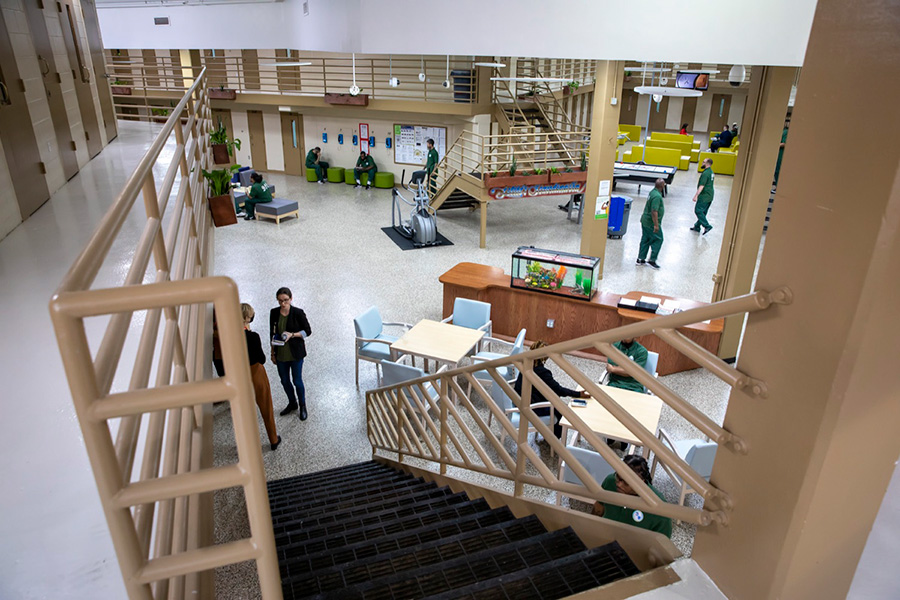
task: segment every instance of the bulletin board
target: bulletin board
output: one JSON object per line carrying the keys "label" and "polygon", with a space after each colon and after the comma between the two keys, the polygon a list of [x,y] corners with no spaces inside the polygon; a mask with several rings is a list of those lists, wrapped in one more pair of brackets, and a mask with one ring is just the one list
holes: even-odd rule
{"label": "bulletin board", "polygon": [[394,162],[398,164],[406,164],[425,167],[428,152],[426,142],[429,138],[433,139],[435,148],[438,152],[440,158],[445,157],[446,149],[447,127],[411,125],[394,124]]}

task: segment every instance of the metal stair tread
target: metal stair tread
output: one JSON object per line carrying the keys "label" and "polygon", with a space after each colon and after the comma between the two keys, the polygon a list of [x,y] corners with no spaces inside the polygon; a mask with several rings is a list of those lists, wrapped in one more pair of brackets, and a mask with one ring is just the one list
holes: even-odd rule
{"label": "metal stair tread", "polygon": [[284,504],[272,508],[273,520],[282,519],[301,510],[307,515],[316,514],[326,511],[352,507],[369,502],[374,502],[406,493],[413,493],[420,490],[429,488],[433,489],[438,488],[434,483],[423,481],[416,481],[408,485],[400,485],[373,489],[374,493],[367,494],[365,490],[351,496],[340,496],[320,499],[323,501],[310,504]]}
{"label": "metal stair tread", "polygon": [[355,473],[348,477],[332,478],[311,483],[308,483],[300,481],[290,488],[284,488],[271,491],[270,495],[277,497],[294,493],[293,491],[301,487],[308,493],[321,494],[322,491],[336,488],[346,486],[348,482],[353,482],[356,487],[365,486],[382,481],[388,480],[390,481],[416,478],[406,474],[375,471],[373,472]]}
{"label": "metal stair tread", "polygon": [[[311,498],[307,496],[307,490],[299,490],[293,494],[280,496],[274,502],[270,502],[270,507],[273,512],[284,510],[290,508],[301,508],[312,509],[330,501],[334,501],[337,496],[349,502],[367,496],[377,496],[392,491],[400,490],[426,482],[420,478],[414,479],[399,479],[385,480],[376,485],[358,487],[354,484],[347,484],[330,488],[329,494],[318,494]],[[348,485],[353,485],[353,493],[349,495],[342,493]]]}
{"label": "metal stair tread", "polygon": [[267,482],[267,486],[271,489],[281,486],[292,486],[299,482],[309,482],[314,481],[320,478],[346,474],[358,471],[369,471],[392,472],[396,473],[396,471],[385,465],[372,461],[360,462],[349,465],[302,474],[280,479]]}

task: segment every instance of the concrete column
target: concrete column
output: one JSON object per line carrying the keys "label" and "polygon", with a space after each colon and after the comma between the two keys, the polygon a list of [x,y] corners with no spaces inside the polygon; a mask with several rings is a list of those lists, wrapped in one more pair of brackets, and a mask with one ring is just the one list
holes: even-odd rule
{"label": "concrete column", "polygon": [[[819,0],[802,71],[771,224],[757,282],[760,289],[790,286],[794,302],[749,317],[737,367],[768,384],[768,398],[754,398],[735,392],[729,402],[723,425],[749,442],[749,453],[741,456],[721,447],[710,480],[734,499],[729,525],[699,529],[692,555],[726,595],[736,600],[780,598],[797,600],[845,597],[876,515],[885,496],[900,450],[900,412],[897,401],[900,379],[896,358],[900,319],[900,145],[882,144],[862,161],[848,161],[847,149],[867,124],[878,123],[879,140],[900,137],[900,113],[896,108],[900,77],[900,45],[894,0]],[[883,568],[896,570],[896,556],[881,556]]]}
{"label": "concrete column", "polygon": [[[792,84],[796,69],[785,67],[754,67],[753,79],[740,132],[741,143],[724,230],[713,295],[713,301],[734,297],[750,291],[762,235],[775,166]],[[727,318],[718,354],[726,359],[736,356],[744,321],[743,315]]]}
{"label": "concrete column", "polygon": [[[584,200],[584,218],[582,224],[582,237],[580,253],[601,258],[601,275],[603,268],[608,226],[608,203],[603,216],[596,217],[596,205],[601,181],[607,181],[611,190],[614,163],[616,158],[618,125],[624,75],[622,63],[617,61],[597,61],[591,125],[591,138],[588,165],[588,176]],[[616,98],[616,104],[612,104],[612,98]]]}

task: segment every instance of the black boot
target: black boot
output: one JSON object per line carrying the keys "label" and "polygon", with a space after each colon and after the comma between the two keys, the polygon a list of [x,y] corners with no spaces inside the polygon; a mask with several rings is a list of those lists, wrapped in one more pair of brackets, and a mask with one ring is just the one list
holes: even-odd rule
{"label": "black boot", "polygon": [[281,411],[279,415],[284,416],[296,410],[297,410],[298,406],[295,404],[289,404],[286,408]]}
{"label": "black boot", "polygon": [[300,408],[299,417],[301,421],[305,421],[308,417],[306,405],[305,404],[300,406]]}

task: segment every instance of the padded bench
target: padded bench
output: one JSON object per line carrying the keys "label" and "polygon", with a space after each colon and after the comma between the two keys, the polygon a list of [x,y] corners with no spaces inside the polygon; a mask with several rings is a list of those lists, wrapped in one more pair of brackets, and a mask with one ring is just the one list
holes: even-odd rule
{"label": "padded bench", "polygon": [[333,183],[344,183],[344,175],[345,169],[341,167],[328,167],[326,176],[328,182]]}
{"label": "padded bench", "polygon": [[257,219],[265,218],[274,220],[278,225],[282,219],[290,217],[298,217],[298,205],[297,201],[280,198],[273,198],[272,202],[257,204],[255,210]]}
{"label": "padded bench", "polygon": [[389,189],[394,187],[395,181],[393,173],[381,171],[378,171],[375,176],[374,187],[376,188]]}
{"label": "padded bench", "polygon": [[[356,185],[355,176],[355,169],[345,169],[344,176],[344,180],[346,184],[351,185]],[[368,181],[368,172],[362,172],[360,175],[360,179],[361,185],[366,185]]]}

